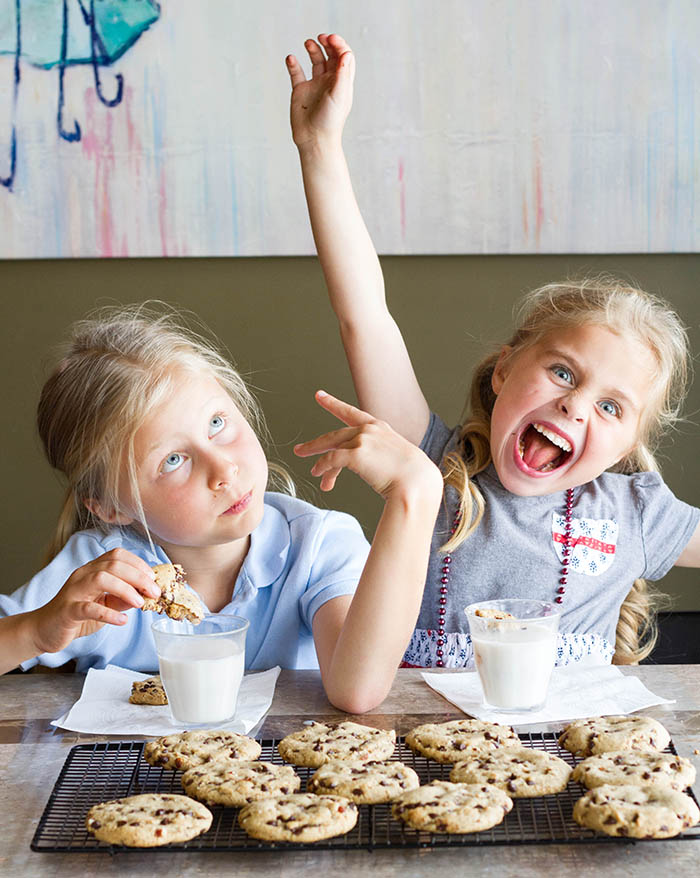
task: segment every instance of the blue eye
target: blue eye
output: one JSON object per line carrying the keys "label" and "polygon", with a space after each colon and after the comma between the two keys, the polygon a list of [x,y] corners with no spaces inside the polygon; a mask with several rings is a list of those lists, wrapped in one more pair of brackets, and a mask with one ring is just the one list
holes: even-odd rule
{"label": "blue eye", "polygon": [[226,421],[223,415],[216,415],[211,418],[209,423],[209,427],[208,434],[209,438],[211,438],[222,430],[223,430],[226,425]]}
{"label": "blue eye", "polygon": [[184,455],[177,452],[171,452],[165,459],[161,465],[160,471],[163,473],[170,473],[177,469],[181,466],[185,459]]}
{"label": "blue eye", "polygon": [[551,370],[556,376],[569,383],[571,383],[573,379],[572,374],[569,369],[561,365],[554,365]]}
{"label": "blue eye", "polygon": [[609,400],[604,400],[599,403],[600,407],[605,413],[615,417],[621,417],[621,409],[619,405],[613,401]]}

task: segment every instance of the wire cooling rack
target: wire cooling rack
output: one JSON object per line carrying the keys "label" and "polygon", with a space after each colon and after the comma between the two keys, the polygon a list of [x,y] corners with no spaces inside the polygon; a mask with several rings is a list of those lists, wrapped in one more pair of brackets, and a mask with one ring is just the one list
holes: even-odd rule
{"label": "wire cooling rack", "polygon": [[[238,809],[212,806],[213,820],[209,831],[188,842],[168,845],[168,849],[194,851],[269,851],[287,847],[295,849],[365,849],[423,847],[433,848],[511,844],[581,843],[629,843],[633,840],[601,836],[574,823],[572,813],[574,804],[584,791],[578,784],[572,782],[559,794],[514,800],[513,809],[499,825],[482,832],[456,835],[413,830],[391,817],[390,804],[360,806],[357,825],[345,835],[307,844],[262,842],[248,837],[236,821]],[[85,830],[85,816],[91,806],[105,801],[143,793],[183,793],[180,782],[181,772],[150,766],[142,757],[144,742],[124,741],[78,745],[72,748],[60,773],[31,843],[31,850],[45,852],[79,852],[145,850],[160,850],[164,848],[128,848],[99,842]],[[410,765],[417,772],[422,784],[439,779],[448,780],[452,765],[442,765],[414,754],[400,738],[392,758]],[[573,766],[580,760],[559,746],[554,733],[520,734],[522,744],[557,755]],[[262,760],[282,764],[277,748],[277,739],[262,740]],[[678,840],[700,838],[700,825],[674,837]],[[296,767],[304,788],[314,769]],[[676,753],[672,743],[668,752]]]}

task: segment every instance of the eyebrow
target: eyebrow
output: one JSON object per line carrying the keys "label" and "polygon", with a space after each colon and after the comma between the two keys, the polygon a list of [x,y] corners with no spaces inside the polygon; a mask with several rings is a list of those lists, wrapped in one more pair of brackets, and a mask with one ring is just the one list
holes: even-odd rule
{"label": "eyebrow", "polygon": [[[157,450],[174,447],[178,444],[181,437],[185,438],[185,434],[176,433],[166,441],[158,440],[151,445],[145,452],[144,459],[151,456]],[[212,408],[222,408],[224,405],[214,405],[224,398],[217,395],[210,398],[201,408],[202,412]],[[227,400],[231,398],[226,396]]]}
{"label": "eyebrow", "polygon": [[[620,399],[630,408],[636,412],[641,411],[641,407],[635,400],[622,390],[618,388],[612,387],[608,389],[607,394],[614,399]],[[577,371],[581,371],[581,367],[579,362],[574,355],[569,352],[554,348],[544,351],[545,356],[552,357],[556,357],[570,362]]]}

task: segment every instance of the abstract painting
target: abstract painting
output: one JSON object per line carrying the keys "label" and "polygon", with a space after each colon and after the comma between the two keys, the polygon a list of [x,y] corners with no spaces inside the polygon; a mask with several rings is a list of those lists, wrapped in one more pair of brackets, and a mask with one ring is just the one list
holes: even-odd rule
{"label": "abstract painting", "polygon": [[358,59],[354,106],[343,137],[357,195],[379,252],[387,254],[685,252],[700,250],[700,139],[695,121],[700,109],[700,5],[694,0],[528,0],[382,0],[306,0],[252,4],[241,0],[0,0],[0,258],[307,255],[314,252],[288,119],[289,85],[283,59],[290,51],[304,59],[303,39],[322,31],[340,31],[352,45]]}

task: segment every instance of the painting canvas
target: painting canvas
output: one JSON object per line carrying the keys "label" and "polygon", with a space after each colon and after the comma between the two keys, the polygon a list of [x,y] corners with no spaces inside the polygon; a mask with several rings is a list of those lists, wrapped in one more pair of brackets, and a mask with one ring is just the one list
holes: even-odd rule
{"label": "painting canvas", "polygon": [[700,91],[700,5],[694,0],[573,0],[566,2],[503,0],[301,0],[293,4],[275,0],[254,4],[240,0],[0,0],[0,258],[304,255],[314,252],[288,120],[289,85],[283,59],[290,51],[303,58],[303,39],[322,30],[342,32],[359,58],[354,107],[346,129],[345,144],[359,200],[380,253],[573,253],[698,251],[700,243],[700,142],[695,127]]}

